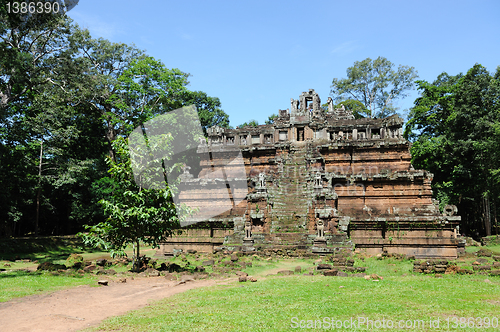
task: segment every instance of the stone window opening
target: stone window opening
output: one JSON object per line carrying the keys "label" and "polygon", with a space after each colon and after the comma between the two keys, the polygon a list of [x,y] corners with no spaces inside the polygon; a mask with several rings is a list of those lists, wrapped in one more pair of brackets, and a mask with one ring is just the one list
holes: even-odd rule
{"label": "stone window opening", "polygon": [[304,141],[304,128],[297,128],[297,141]]}
{"label": "stone window opening", "polygon": [[273,135],[271,134],[265,134],[264,137],[264,143],[269,144],[273,143]]}
{"label": "stone window opening", "polygon": [[262,219],[260,218],[253,218],[251,219],[252,227],[252,232],[260,233],[264,231],[264,223]]}
{"label": "stone window opening", "polygon": [[226,137],[226,144],[229,145],[234,145],[235,143],[234,137]]}
{"label": "stone window opening", "polygon": [[378,129],[371,129],[371,134],[372,138],[376,139],[380,139],[380,128],[376,128]]}

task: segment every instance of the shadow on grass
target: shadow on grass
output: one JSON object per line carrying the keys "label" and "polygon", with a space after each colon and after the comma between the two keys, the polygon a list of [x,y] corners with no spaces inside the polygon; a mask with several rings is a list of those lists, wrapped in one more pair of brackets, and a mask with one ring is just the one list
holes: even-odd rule
{"label": "shadow on grass", "polygon": [[81,239],[75,236],[55,236],[53,237],[14,238],[4,238],[0,240],[0,260],[8,260],[13,261],[21,259],[37,260],[40,263],[57,260],[66,259],[71,253],[91,253],[101,251],[97,249],[85,247]]}
{"label": "shadow on grass", "polygon": [[9,278],[13,278],[27,276],[41,276],[43,272],[39,271],[33,271],[29,272],[24,270],[11,270],[13,271],[4,272],[0,273],[0,280]]}

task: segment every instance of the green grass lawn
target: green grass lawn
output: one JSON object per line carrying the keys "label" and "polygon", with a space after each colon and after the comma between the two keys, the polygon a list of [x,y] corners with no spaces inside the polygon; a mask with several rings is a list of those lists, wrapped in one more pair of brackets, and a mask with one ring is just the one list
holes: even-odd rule
{"label": "green grass lawn", "polygon": [[49,272],[37,272],[14,271],[8,272],[0,273],[0,302],[8,301],[14,298],[37,294],[46,293],[53,291],[75,286],[87,284],[95,284],[97,277],[93,275],[87,275],[83,276],[74,274],[75,275],[61,275],[57,276],[53,275]]}
{"label": "green grass lawn", "polygon": [[[81,275],[75,272],[68,271],[57,275],[47,272],[34,271],[39,264],[47,261],[59,264],[65,264],[68,256],[73,253],[78,253],[86,260],[95,260],[99,258],[110,259],[110,253],[82,247],[81,241],[74,237],[46,237],[48,238],[26,239],[3,239],[0,246],[0,269],[7,270],[0,273],[0,302],[8,301],[14,298],[37,294],[46,293],[65,288],[86,284],[95,285],[98,276],[90,274]],[[154,255],[155,251],[148,247],[143,247],[143,254],[150,256]],[[127,266],[113,267],[116,272],[124,272],[128,270]],[[128,247],[125,251],[131,258],[132,255],[132,247]],[[31,272],[23,271],[27,269],[33,270]]]}
{"label": "green grass lawn", "polygon": [[[385,278],[380,281],[373,281],[362,278],[325,277],[321,275],[308,276],[298,275],[283,277],[272,276],[259,279],[256,283],[233,283],[229,285],[194,290],[174,296],[124,316],[108,319],[101,326],[88,331],[282,331],[297,330],[302,319],[303,326],[307,326],[307,321],[324,320],[328,323],[353,319],[357,327],[349,330],[381,330],[365,324],[359,325],[358,319],[372,320],[374,325],[383,320],[398,324],[401,319],[405,325],[410,321],[415,328],[403,329],[409,331],[478,330],[461,325],[460,317],[473,317],[475,323],[481,322],[476,318],[500,319],[500,278],[483,275],[444,275],[442,279],[427,275],[416,275],[411,272],[412,262],[388,259],[380,260],[370,258],[356,261],[356,266],[367,266],[369,273],[376,273]],[[301,262],[287,260],[270,264],[271,269],[311,264],[306,260]],[[429,328],[430,321],[439,320],[440,328]],[[252,267],[257,274],[265,275],[266,269]],[[483,330],[500,330],[500,322],[497,327]]]}
{"label": "green grass lawn", "polygon": [[[314,259],[267,259],[260,257],[246,257],[243,261],[252,262],[252,266],[243,270],[259,280],[255,283],[237,283],[193,290],[174,296],[123,316],[111,318],[89,331],[292,331],[309,325],[325,328],[325,323],[350,324],[351,320],[356,323],[348,330],[386,330],[376,324],[400,324],[411,324],[415,328],[403,328],[408,331],[500,330],[500,277],[481,275],[444,275],[442,279],[430,275],[417,275],[412,272],[412,261],[389,258],[363,258],[359,256],[355,258],[355,266],[365,266],[368,274],[378,274],[384,280],[374,281],[356,277],[326,277],[316,272],[314,276],[301,274],[314,271]],[[109,254],[97,251],[87,251],[73,244],[55,245],[40,248],[29,254],[4,253],[11,261],[0,261],[0,269],[8,262],[10,271],[0,273],[0,302],[7,301],[13,298],[43,293],[84,284],[94,284],[98,276],[91,274],[81,275],[75,272],[67,272],[54,275],[49,272],[29,272],[13,270],[36,266],[34,262],[12,261],[16,256],[35,258],[40,257],[40,261],[63,263],[70,253],[81,253],[87,261],[99,258],[109,258]],[[189,255],[166,259],[172,263],[198,265],[208,256]],[[467,255],[457,260],[458,265],[470,266],[479,247],[467,247]],[[297,266],[301,266],[304,272],[291,276],[268,276],[280,270],[293,270]],[[488,329],[468,328],[465,319],[471,318],[468,324],[486,323],[485,318],[496,326]],[[155,251],[144,248],[141,252],[151,257]],[[117,272],[124,272],[129,268],[125,266],[113,267]],[[430,327],[430,321],[436,322],[439,318],[439,328]],[[499,252],[500,245],[487,248]],[[206,272],[213,272],[212,267],[208,266]],[[364,318],[372,323],[363,323]]]}

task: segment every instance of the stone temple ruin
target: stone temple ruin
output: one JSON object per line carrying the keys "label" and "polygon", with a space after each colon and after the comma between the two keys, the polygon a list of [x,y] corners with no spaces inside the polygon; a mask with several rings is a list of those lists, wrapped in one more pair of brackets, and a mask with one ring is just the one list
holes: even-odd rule
{"label": "stone temple ruin", "polygon": [[[328,97],[328,111],[322,110],[319,95],[312,89],[301,94],[298,100],[291,99],[291,110],[280,110],[273,124],[233,129],[214,127],[208,129],[208,142],[201,142],[197,152],[210,153],[211,162],[201,162],[198,178],[186,171],[181,194],[190,199],[192,205],[204,210],[217,206],[226,206],[225,211],[211,218],[194,223],[162,245],[159,253],[168,254],[178,249],[212,252],[216,247],[238,247],[248,251],[280,248],[288,252],[325,254],[354,247],[369,254],[394,253],[428,257],[456,258],[460,248],[457,232],[460,220],[455,206],[447,206],[441,214],[437,202],[432,199],[431,183],[433,175],[427,171],[414,169],[410,163],[409,142],[402,137],[403,120],[396,115],[381,119],[367,118],[355,119],[352,113],[343,107],[335,109],[332,99]],[[211,185],[221,179],[206,177],[213,165],[230,165],[231,160],[240,151],[243,158],[247,184],[244,193],[231,192],[235,197],[241,195],[241,200],[222,201],[223,195]]]}

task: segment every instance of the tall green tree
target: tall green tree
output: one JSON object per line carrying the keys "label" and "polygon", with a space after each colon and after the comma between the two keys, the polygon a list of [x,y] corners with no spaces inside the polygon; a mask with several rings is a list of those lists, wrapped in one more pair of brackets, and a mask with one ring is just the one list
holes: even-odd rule
{"label": "tall green tree", "polygon": [[249,126],[252,127],[257,127],[259,125],[257,120],[251,120],[247,122],[245,122],[242,124],[238,126],[237,127],[241,128]]}
{"label": "tall green tree", "polygon": [[[180,227],[180,222],[172,197],[176,189],[174,184],[166,182],[166,173],[174,171],[182,165],[176,164],[167,169],[163,160],[156,158],[151,158],[140,149],[134,149],[129,146],[127,139],[120,137],[113,141],[113,147],[116,152],[115,158],[107,157],[109,172],[114,187],[112,196],[100,201],[108,216],[107,220],[92,226],[87,226],[88,233],[81,234],[85,242],[90,245],[99,246],[114,253],[122,253],[126,246],[130,244],[134,245],[134,269],[138,270],[140,259],[140,242],[155,246],[164,241]],[[148,147],[153,155],[161,155],[168,160],[169,156],[162,153],[154,153],[158,149],[165,152],[172,137],[167,135],[153,137],[148,139]],[[143,168],[145,172],[141,173],[142,180],[135,181],[133,169]],[[163,181],[158,182],[158,174],[164,174]]]}
{"label": "tall green tree", "polygon": [[364,109],[359,110],[368,117],[375,117],[384,118],[397,112],[398,108],[395,106],[394,101],[407,96],[407,91],[413,88],[414,84],[414,80],[418,77],[417,72],[414,67],[399,65],[397,69],[394,69],[395,65],[387,59],[383,57],[379,57],[374,60],[368,58],[362,61],[356,61],[352,67],[347,68],[347,78],[341,79],[334,78],[331,87],[331,95],[337,102],[350,99],[358,101],[364,105]]}
{"label": "tall green tree", "polygon": [[456,204],[462,217],[462,228],[471,235],[490,234],[497,221],[496,207],[500,201],[500,153],[497,148],[500,144],[500,66],[493,76],[482,66],[477,64],[465,74],[453,76],[443,73],[432,83],[417,81],[421,94],[411,111],[404,135],[408,139],[414,142],[411,149],[413,163],[416,167],[426,169],[435,174],[433,187],[436,197],[440,199],[442,204]]}
{"label": "tall green tree", "polygon": [[265,122],[266,125],[273,124],[278,117],[278,115],[273,113],[273,114],[269,116],[267,120]]}
{"label": "tall green tree", "polygon": [[206,134],[206,129],[213,126],[217,126],[225,128],[229,128],[229,117],[221,108],[221,104],[220,99],[216,97],[212,97],[208,96],[205,92],[201,91],[188,91],[183,98],[184,102],[183,101],[184,106],[194,105],[196,106],[201,125],[205,134]]}

